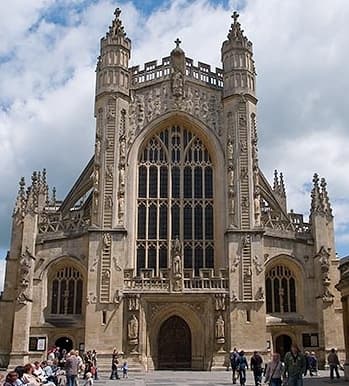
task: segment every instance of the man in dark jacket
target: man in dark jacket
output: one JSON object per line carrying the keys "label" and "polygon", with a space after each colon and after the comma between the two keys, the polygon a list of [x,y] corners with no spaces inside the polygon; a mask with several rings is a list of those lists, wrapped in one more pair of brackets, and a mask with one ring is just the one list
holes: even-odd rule
{"label": "man in dark jacket", "polygon": [[79,367],[79,360],[74,350],[71,350],[69,354],[66,359],[65,365],[67,384],[67,386],[76,386],[76,379],[78,375]]}
{"label": "man in dark jacket", "polygon": [[260,386],[262,381],[262,377],[263,369],[262,371],[263,360],[259,353],[256,351],[254,351],[254,353],[252,357],[251,358],[251,370],[253,371],[255,383],[255,386]]}
{"label": "man in dark jacket", "polygon": [[304,355],[300,351],[296,344],[292,344],[290,352],[286,353],[284,360],[285,366],[285,377],[287,380],[287,386],[303,386],[303,374],[305,373],[306,365],[306,361]]}
{"label": "man in dark jacket", "polygon": [[236,382],[238,375],[238,370],[239,354],[236,348],[234,348],[233,351],[230,352],[230,361],[232,372],[232,378],[233,384],[236,384]]}

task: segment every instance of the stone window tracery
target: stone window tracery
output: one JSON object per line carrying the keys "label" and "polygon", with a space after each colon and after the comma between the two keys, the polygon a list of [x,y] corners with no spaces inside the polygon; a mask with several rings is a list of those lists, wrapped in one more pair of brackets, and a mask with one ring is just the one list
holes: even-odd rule
{"label": "stone window tracery", "polygon": [[52,278],[51,287],[51,303],[50,301],[51,309],[51,314],[68,314],[73,315],[82,313],[83,285],[83,278],[80,272],[72,266],[67,266],[56,271]]}
{"label": "stone window tracery", "polygon": [[137,230],[136,250],[137,272],[138,276],[141,269],[153,269],[155,275],[159,275],[161,269],[169,267],[171,244],[178,237],[183,242],[184,260],[184,269],[192,269],[194,275],[199,275],[200,268],[214,268],[214,224],[213,187],[213,166],[209,153],[202,141],[195,134],[184,128],[175,126],[166,129],[155,135],[147,142],[140,155],[138,166]]}
{"label": "stone window tracery", "polygon": [[281,313],[296,312],[296,282],[295,277],[293,273],[288,267],[281,265],[277,265],[268,271],[266,275],[266,303],[267,313]]}

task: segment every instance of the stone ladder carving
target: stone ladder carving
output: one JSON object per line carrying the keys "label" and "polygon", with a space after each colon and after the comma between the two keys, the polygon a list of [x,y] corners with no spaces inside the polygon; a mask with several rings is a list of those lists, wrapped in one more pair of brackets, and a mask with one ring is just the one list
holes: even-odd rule
{"label": "stone ladder carving", "polygon": [[111,260],[110,255],[111,257],[111,235],[108,233],[104,233],[103,235],[101,253],[101,260],[100,271],[101,275],[100,280],[100,303],[109,303],[110,299],[110,292]]}
{"label": "stone ladder carving", "polygon": [[[114,157],[115,137],[114,139],[115,131],[115,102],[113,99],[109,99],[108,104],[107,116],[106,133],[105,165],[106,169],[113,168],[114,164]],[[113,188],[113,179],[111,178],[105,180],[104,193],[104,209],[103,226],[106,228],[110,228],[112,225],[112,216],[113,210],[112,206]]]}
{"label": "stone ladder carving", "polygon": [[249,195],[249,184],[248,173],[244,172],[248,170],[248,151],[247,144],[248,142],[247,129],[246,108],[244,104],[239,104],[239,142],[240,150],[239,148],[240,156],[240,187],[241,209],[241,229],[250,229],[250,224]]}
{"label": "stone ladder carving", "polygon": [[244,242],[242,250],[242,270],[243,276],[242,280],[243,286],[243,299],[246,300],[252,300],[252,280],[251,257],[251,242],[250,237],[251,236],[247,235],[244,238]]}

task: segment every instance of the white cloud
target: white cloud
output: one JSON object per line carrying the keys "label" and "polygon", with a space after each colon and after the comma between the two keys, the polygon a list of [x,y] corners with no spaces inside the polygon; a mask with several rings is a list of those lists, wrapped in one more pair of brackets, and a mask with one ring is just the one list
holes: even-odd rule
{"label": "white cloud", "polygon": [[[315,171],[326,177],[336,216],[336,227],[340,249],[348,251],[349,217],[349,181],[346,177],[349,161],[346,150],[349,144],[347,94],[349,79],[345,65],[348,61],[349,36],[348,32],[349,4],[346,0],[333,0],[330,7],[324,1],[298,0],[247,0],[231,1],[231,5],[244,4],[240,19],[247,36],[253,41],[258,76],[257,81],[260,159],[264,171],[271,178],[273,168],[281,169],[286,177],[290,208],[305,212],[309,210],[310,200],[307,188]],[[0,51],[0,89],[5,90],[0,97],[0,146],[1,158],[0,179],[6,182],[6,188],[0,192],[0,216],[8,221],[3,221],[0,243],[7,248],[11,214],[17,181],[21,175],[29,176],[32,170],[47,167],[50,185],[57,185],[59,196],[64,195],[92,153],[94,134],[93,106],[94,92],[94,70],[100,37],[104,35],[112,20],[115,3],[111,0],[86,2],[81,11],[74,7],[75,3],[64,1],[67,22],[62,25],[45,16],[59,4],[51,0],[15,1],[0,5],[0,36],[2,43]],[[214,2],[177,0],[170,2],[168,7],[160,6],[147,17],[130,2],[122,4],[122,16],[128,36],[132,39],[132,66],[168,55],[174,45],[173,41],[178,37],[183,41],[182,46],[188,57],[220,67],[220,49],[230,27],[230,11]]]}

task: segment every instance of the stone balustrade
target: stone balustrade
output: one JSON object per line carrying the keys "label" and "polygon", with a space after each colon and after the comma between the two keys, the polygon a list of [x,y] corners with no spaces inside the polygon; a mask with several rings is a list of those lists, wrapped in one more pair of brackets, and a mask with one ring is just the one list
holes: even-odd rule
{"label": "stone balustrade", "polygon": [[[156,60],[144,64],[144,69],[140,70],[139,66],[131,67],[132,80],[132,84],[135,88],[139,85],[143,85],[148,82],[153,82],[157,80],[169,78],[171,74],[170,57],[166,57],[162,59],[162,63],[158,64]],[[200,62],[195,67],[191,58],[186,58],[186,76],[214,88],[223,89],[223,70],[216,68],[215,72],[211,71],[211,66],[207,64]]]}

